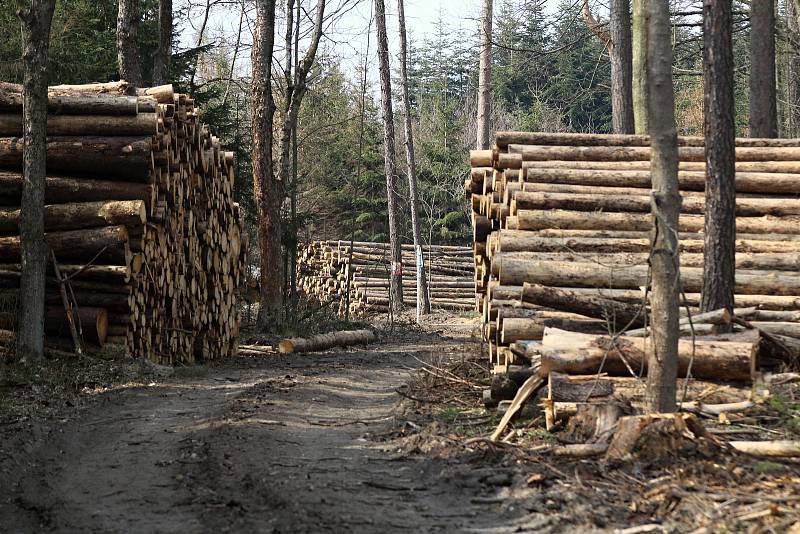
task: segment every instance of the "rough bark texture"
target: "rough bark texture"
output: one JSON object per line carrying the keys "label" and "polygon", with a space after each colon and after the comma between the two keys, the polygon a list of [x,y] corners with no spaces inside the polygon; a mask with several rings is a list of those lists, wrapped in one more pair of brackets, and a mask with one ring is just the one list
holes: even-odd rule
{"label": "rough bark texture", "polygon": [[260,304],[258,322],[261,327],[269,327],[281,313],[281,231],[280,210],[283,197],[283,183],[274,179],[272,150],[273,140],[273,123],[275,104],[272,97],[271,68],[274,45],[275,15],[275,0],[256,0],[256,17],[251,58],[253,75],[252,82],[252,159],[255,200],[259,217],[258,235],[260,250]]}
{"label": "rough bark texture", "polygon": [[44,235],[44,202],[46,171],[46,132],[48,99],[47,80],[47,61],[49,49],[49,38],[55,0],[33,0],[30,5],[23,8],[20,2],[20,14],[23,29],[24,93],[23,111],[24,129],[23,183],[21,200],[22,214],[19,221],[22,274],[20,281],[21,294],[26,296],[19,301],[17,348],[17,356],[25,361],[44,358],[44,313],[45,279],[48,256],[48,248]]}
{"label": "rough bark texture", "polygon": [[[786,126],[785,136],[794,137],[800,136],[800,44],[790,43],[788,52],[786,81],[787,85]],[[790,35],[800,35],[800,3],[795,0],[786,2],[786,22]]]}
{"label": "rough bark texture", "polygon": [[483,150],[491,148],[491,101],[492,47],[493,0],[483,0],[480,27],[480,54],[478,100],[477,135],[476,149]]}
{"label": "rough bark texture", "polygon": [[[424,259],[422,255],[422,246],[417,185],[416,163],[415,159],[407,67],[407,41],[404,8],[404,0],[398,0],[399,29],[400,37],[400,69],[404,110],[405,143],[407,166],[407,174],[409,185],[409,197],[413,238],[417,263],[415,267],[417,282],[417,305],[418,313],[429,314],[431,310],[427,280],[425,276]],[[487,0],[491,6],[491,0]]]}
{"label": "rough bark texture", "polygon": [[648,14],[648,0],[632,0],[633,15],[632,26],[632,95],[635,124],[635,134],[648,134],[647,105],[647,54],[648,44],[647,40],[648,28],[647,20]]}
{"label": "rough bark texture", "polygon": [[375,13],[378,41],[378,54],[380,75],[381,99],[384,127],[384,153],[388,203],[389,235],[392,259],[391,276],[392,304],[394,310],[399,311],[403,309],[402,260],[399,227],[398,194],[396,181],[395,144],[394,120],[392,106],[392,100],[386,19],[384,0],[375,0]]}
{"label": "rough bark texture", "polygon": [[[774,138],[778,136],[777,119],[775,32],[775,21],[774,0],[751,0],[750,74],[749,83],[750,90],[749,111],[750,136],[758,138]],[[722,44],[722,40],[727,38],[728,48],[717,58],[724,61],[730,56],[732,68],[731,18],[718,21],[714,29],[725,30],[720,33],[713,33],[713,41],[718,45]],[[730,13],[731,5],[727,2],[710,1],[706,3],[706,14],[718,4],[726,3],[724,11],[720,13],[721,18]],[[732,69],[725,74],[731,77],[731,92],[733,73]],[[706,57],[708,57],[708,36],[706,38]],[[726,24],[726,28],[721,27],[722,22]],[[707,24],[705,30],[711,30]]]}
{"label": "rough bark texture", "polygon": [[121,79],[125,80],[133,87],[140,87],[142,83],[141,67],[137,42],[139,19],[139,0],[119,0],[118,7],[117,27],[116,36],[119,74]]}
{"label": "rough bark texture", "polygon": [[634,134],[634,108],[632,90],[632,78],[633,74],[632,57],[632,42],[630,0],[610,0],[610,33],[611,43],[609,49],[611,69],[612,122],[614,132],[620,134]]}
{"label": "rough bark texture", "polygon": [[704,229],[705,255],[702,311],[710,311],[722,308],[733,309],[734,299],[736,217],[734,96],[733,91],[732,0],[707,0],[704,5],[704,131],[706,138],[706,212]]}
{"label": "rough bark texture", "polygon": [[669,7],[667,2],[653,1],[648,4],[647,96],[648,122],[652,150],[651,165],[653,196],[653,228],[651,258],[652,280],[652,348],[647,355],[648,366],[646,408],[652,412],[673,412],[676,408],[676,383],[678,356],[679,286],[679,259],[677,232],[681,200],[678,188],[678,156],[674,93],[672,77],[672,56]]}
{"label": "rough bark texture", "polygon": [[172,43],[173,18],[172,11],[172,0],[159,0],[159,39],[158,46],[154,54],[153,77],[153,85],[167,84],[170,80],[169,71],[171,57]]}

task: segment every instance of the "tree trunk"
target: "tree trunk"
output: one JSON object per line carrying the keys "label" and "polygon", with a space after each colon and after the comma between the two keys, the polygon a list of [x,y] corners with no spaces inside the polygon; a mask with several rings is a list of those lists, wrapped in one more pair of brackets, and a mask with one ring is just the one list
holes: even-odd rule
{"label": "tree trunk", "polygon": [[[778,136],[777,120],[775,30],[775,21],[774,0],[752,0],[750,18],[751,22],[750,39],[749,120],[750,136],[757,138],[774,138]],[[720,71],[720,75],[730,79],[730,84],[726,86],[726,91],[733,93],[733,69],[731,30],[732,18],[730,2],[721,2],[716,0],[706,3],[705,15],[712,19],[705,24],[705,29],[714,33],[706,33],[705,46],[707,58],[709,54],[708,47],[715,44],[715,59],[730,70]],[[716,8],[720,10],[719,18],[709,14]],[[725,3],[725,7],[717,6]],[[707,67],[709,59],[705,59]],[[721,46],[729,47],[724,50]]]}
{"label": "tree trunk", "polygon": [[281,311],[281,225],[280,212],[283,196],[283,183],[275,179],[273,165],[273,123],[275,104],[272,95],[271,68],[274,45],[275,19],[275,0],[256,0],[256,18],[251,56],[252,68],[252,158],[254,191],[259,220],[258,231],[260,251],[260,302],[258,322],[262,328],[272,328]]}
{"label": "tree trunk", "polygon": [[139,0],[119,0],[116,35],[119,74],[122,80],[126,81],[133,87],[142,87],[142,77],[137,38],[139,22]]}
{"label": "tree trunk", "polygon": [[[416,263],[415,268],[417,283],[417,306],[418,314],[430,314],[431,308],[427,280],[425,275],[424,260],[422,252],[422,243],[419,216],[419,205],[417,187],[417,178],[411,115],[411,108],[408,83],[407,62],[407,44],[404,7],[404,0],[398,0],[400,44],[400,69],[404,110],[405,143],[407,164],[407,174],[409,185],[409,198],[414,246]],[[486,0],[491,5],[491,0]]]}
{"label": "tree trunk", "polygon": [[396,176],[394,118],[393,119],[388,42],[384,0],[375,0],[375,13],[378,41],[378,53],[380,76],[381,94],[384,128],[384,151],[388,204],[389,233],[392,263],[391,270],[392,303],[394,311],[400,312],[403,307],[403,299],[402,276],[403,269],[399,225],[398,196]]}
{"label": "tree trunk", "polygon": [[704,228],[705,250],[703,296],[701,311],[708,311],[724,308],[732,311],[734,303],[735,265],[735,243],[737,227],[736,208],[734,97],[733,91],[732,4],[731,0],[707,0],[704,5],[704,128],[706,142],[706,211]]}
{"label": "tree trunk", "polygon": [[[788,43],[788,64],[786,80],[787,86],[787,130],[784,135],[791,138],[800,136],[800,45],[798,40],[793,40]],[[800,36],[800,3],[796,0],[787,0],[786,5],[786,12],[788,35]]]}
{"label": "tree trunk", "polygon": [[160,85],[169,83],[170,79],[169,73],[171,58],[173,25],[172,0],[159,0],[159,39],[158,46],[154,54],[153,77],[153,85]]}
{"label": "tree trunk", "polygon": [[673,412],[676,408],[676,382],[678,362],[679,279],[678,223],[681,201],[678,188],[678,155],[674,92],[672,76],[673,55],[671,41],[669,6],[667,2],[653,1],[648,4],[647,93],[648,124],[651,141],[652,204],[653,226],[651,258],[652,280],[652,309],[653,339],[652,348],[647,354],[648,371],[646,405],[651,412]]}
{"label": "tree trunk", "polygon": [[634,114],[632,88],[632,46],[630,0],[610,0],[610,32],[611,44],[609,48],[609,53],[611,65],[611,87],[613,132],[619,134],[634,134]]}
{"label": "tree trunk", "polygon": [[492,98],[491,82],[492,74],[492,34],[493,12],[493,0],[483,0],[480,25],[480,46],[479,71],[477,133],[477,140],[476,149],[485,150],[491,148],[491,120]]}
{"label": "tree trunk", "polygon": [[22,360],[38,360],[44,358],[44,322],[45,278],[48,261],[48,248],[44,234],[44,205],[46,170],[46,137],[48,94],[47,66],[51,25],[56,0],[33,0],[29,6],[23,8],[21,1],[19,13],[23,26],[24,96],[23,108],[24,128],[23,184],[21,199],[22,214],[19,223],[22,274],[20,282],[21,293],[26,297],[19,300],[17,348],[17,356]]}
{"label": "tree trunk", "polygon": [[635,133],[643,135],[649,132],[647,113],[647,73],[648,27],[647,21],[649,0],[632,0],[633,10],[632,35],[632,96],[635,124]]}

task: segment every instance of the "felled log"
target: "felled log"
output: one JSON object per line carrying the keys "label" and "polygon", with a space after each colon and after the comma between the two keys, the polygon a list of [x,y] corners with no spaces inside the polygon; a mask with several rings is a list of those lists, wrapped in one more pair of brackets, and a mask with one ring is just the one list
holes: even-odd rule
{"label": "felled log", "polygon": [[548,375],[548,381],[547,398],[554,402],[586,402],[595,397],[605,397],[614,394],[614,385],[613,381],[606,378],[594,377],[573,377],[557,372],[550,372]]}
{"label": "felled log", "polygon": [[[732,319],[732,315],[728,309],[720,309],[681,318],[679,321],[679,330],[691,333],[693,326],[706,325],[714,325],[729,324]],[[625,335],[629,337],[643,337],[649,335],[651,328],[647,328],[637,329],[626,331]]]}
{"label": "felled log", "polygon": [[[58,231],[48,232],[45,237],[48,244],[54,251],[59,262],[70,261],[89,261],[99,253],[96,263],[125,265],[130,259],[127,254],[126,245],[128,241],[128,232],[124,226],[108,226],[104,227],[60,232]],[[20,241],[18,236],[0,237],[0,261],[16,263],[20,261],[19,251]]]}
{"label": "felled log", "polygon": [[370,330],[358,330],[354,331],[341,331],[318,335],[307,338],[294,338],[282,340],[279,344],[279,352],[283,354],[321,351],[336,347],[341,347],[359,344],[365,344],[373,342],[377,339],[374,332]]}
{"label": "felled log", "polygon": [[[116,200],[147,200],[152,194],[152,186],[147,184],[119,181],[88,179],[81,179],[69,177],[51,176],[46,179],[45,204],[59,204],[81,202],[90,202]],[[22,187],[22,174],[18,172],[0,170],[0,201],[5,205],[15,205],[20,203]]]}
{"label": "felled log", "polygon": [[646,309],[641,305],[631,304],[605,298],[587,295],[582,295],[565,289],[549,287],[536,284],[524,283],[522,292],[521,301],[567,312],[575,313],[608,321],[610,326],[614,330],[628,326],[637,326],[644,323]]}
{"label": "felled log", "polygon": [[[603,372],[618,376],[637,375],[646,369],[646,354],[652,348],[647,339],[619,336],[615,338],[576,333],[549,328],[545,330],[540,351],[542,373],[557,372],[572,374],[589,374]],[[678,343],[678,376],[685,376],[690,362],[692,362],[691,372],[694,377],[735,381],[750,379],[757,352],[758,342],[722,341],[697,339],[693,341],[681,338]]]}
{"label": "felled log", "polygon": [[[139,100],[136,96],[113,95],[106,94],[57,96],[51,94],[48,98],[48,115],[109,115],[113,116],[126,115],[136,115],[139,111]],[[0,112],[6,113],[10,112],[21,113],[23,104],[23,91],[15,92],[0,89]]]}
{"label": "felled log", "polygon": [[[47,135],[52,136],[67,136],[98,135],[117,136],[156,135],[158,122],[156,113],[138,113],[131,115],[48,115],[47,122]],[[23,132],[22,114],[0,113],[0,136],[22,136]]]}
{"label": "felled log", "polygon": [[[86,306],[80,306],[75,317],[76,324],[84,340],[101,346],[105,343],[108,331],[108,314],[106,309]],[[69,327],[67,321],[66,313],[63,307],[51,307],[47,309],[45,320],[45,330],[47,334],[54,335],[65,336],[69,334]]]}
{"label": "felled log", "polygon": [[[498,131],[495,137],[495,143],[499,148],[504,149],[511,145],[545,145],[568,146],[620,146],[624,147],[628,146],[649,147],[651,142],[649,136],[628,134],[561,133],[563,132],[550,133],[515,131]],[[781,139],[736,138],[735,147],[780,146],[798,146],[797,140]],[[678,136],[678,146],[704,147],[704,137],[696,136]]]}
{"label": "felled log", "polygon": [[[112,226],[142,226],[146,220],[146,208],[143,200],[127,200],[121,201],[82,202],[63,204],[53,204],[45,206],[44,215],[45,231],[48,232]],[[0,209],[0,233],[11,234],[17,234],[21,209]]]}
{"label": "felled log", "polygon": [[753,456],[760,457],[795,458],[800,456],[800,441],[791,441],[785,440],[783,441],[730,441],[729,445],[736,450],[742,453]]}

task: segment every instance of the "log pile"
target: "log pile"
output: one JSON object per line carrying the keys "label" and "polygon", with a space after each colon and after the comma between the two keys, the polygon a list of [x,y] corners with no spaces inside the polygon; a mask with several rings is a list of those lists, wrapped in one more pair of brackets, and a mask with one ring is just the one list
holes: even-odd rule
{"label": "log pile", "polygon": [[[46,239],[70,285],[80,312],[84,341],[98,345],[109,343],[121,345],[127,354],[167,364],[228,356],[236,352],[239,322],[236,292],[243,266],[239,205],[233,201],[233,153],[224,151],[218,139],[212,135],[189,95],[175,93],[171,85],[134,90],[124,82],[50,87],[49,98],[45,224]],[[0,264],[0,283],[7,294],[18,290],[20,267],[18,225],[22,177],[22,87],[0,82]],[[48,332],[63,335],[63,311],[52,269],[48,276]]]}
{"label": "log pile", "polygon": [[[389,283],[391,272],[391,257],[388,243],[355,242],[345,241],[315,241],[300,249],[298,256],[298,286],[305,294],[321,302],[337,306],[338,313],[345,314],[348,299],[351,313],[355,315],[388,312],[390,302]],[[468,247],[433,245],[423,247],[426,274],[428,281],[432,309],[461,310],[471,310],[476,305],[472,275],[472,250]],[[415,259],[413,245],[403,245],[403,271],[404,305],[411,307],[416,306],[416,290]],[[348,277],[350,294],[347,299]]]}
{"label": "log pile", "polygon": [[[473,211],[475,285],[491,362],[498,373],[517,365],[540,365],[542,374],[553,371],[582,374],[596,372],[602,360],[605,372],[621,375],[635,374],[647,342],[647,298],[650,215],[649,139],[645,136],[498,132],[493,150],[471,152],[472,172],[464,187]],[[748,378],[754,370],[800,357],[800,325],[797,321],[800,308],[800,203],[800,139],[736,139],[737,178],[736,309],[698,316],[703,270],[704,157],[703,138],[679,138],[679,179],[683,201],[680,221],[681,277],[687,303],[682,335],[697,337],[693,376],[703,373],[706,379],[739,380]],[[707,338],[720,322],[735,322],[736,339]]]}

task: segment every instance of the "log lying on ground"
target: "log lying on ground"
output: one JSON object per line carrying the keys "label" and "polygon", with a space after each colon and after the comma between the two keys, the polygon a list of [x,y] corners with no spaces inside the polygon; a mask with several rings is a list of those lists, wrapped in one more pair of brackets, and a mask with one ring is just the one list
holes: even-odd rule
{"label": "log lying on ground", "polygon": [[760,457],[793,458],[800,457],[800,441],[793,441],[785,440],[783,441],[732,441],[728,443],[732,448],[742,453],[753,456]]}
{"label": "log lying on ground", "polygon": [[[495,139],[495,143],[499,148],[504,149],[511,145],[600,146],[609,147],[618,146],[625,147],[629,146],[644,147],[650,147],[650,137],[645,135],[621,134],[565,133],[549,133],[517,131],[497,131]],[[793,139],[736,138],[735,147],[784,146],[800,146],[800,142]],[[705,138],[700,136],[680,136],[678,140],[678,146],[688,146],[701,147],[705,145]]]}
{"label": "log lying on ground", "polygon": [[[589,374],[601,372],[623,376],[640,373],[645,362],[650,340],[623,336],[616,337],[589,335],[548,328],[545,332],[540,350],[542,373],[557,372],[572,374]],[[728,341],[704,340],[700,338],[694,341],[682,339],[678,343],[679,376],[685,376],[692,361],[691,373],[694,377],[735,381],[750,379],[755,363],[758,341]]]}
{"label": "log lying on ground", "polygon": [[318,335],[307,338],[294,338],[282,340],[279,344],[279,349],[280,353],[296,353],[320,351],[336,347],[341,347],[359,344],[365,344],[373,342],[377,339],[375,333],[370,330],[357,330],[355,331],[341,331]]}

